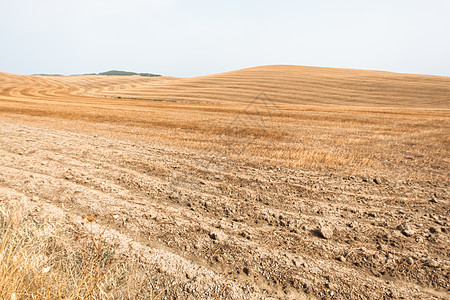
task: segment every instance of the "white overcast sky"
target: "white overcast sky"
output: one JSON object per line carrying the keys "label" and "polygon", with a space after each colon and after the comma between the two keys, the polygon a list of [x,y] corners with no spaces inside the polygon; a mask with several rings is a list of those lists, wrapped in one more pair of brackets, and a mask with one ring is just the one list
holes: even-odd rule
{"label": "white overcast sky", "polygon": [[450,76],[450,0],[319,0],[315,1],[261,0],[97,0],[0,0],[0,71],[23,74],[42,73],[74,74],[104,71],[114,69],[155,73],[173,76],[197,76],[261,65],[283,64],[368,69]]}

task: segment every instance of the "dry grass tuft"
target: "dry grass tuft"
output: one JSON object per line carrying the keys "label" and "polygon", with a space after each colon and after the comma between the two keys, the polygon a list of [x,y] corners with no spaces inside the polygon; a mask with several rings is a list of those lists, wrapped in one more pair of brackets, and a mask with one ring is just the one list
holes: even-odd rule
{"label": "dry grass tuft", "polygon": [[90,223],[82,232],[75,235],[67,231],[63,231],[53,224],[41,222],[25,214],[17,207],[1,206],[0,214],[0,299],[101,299],[134,298],[151,299],[158,298],[167,291],[152,285],[153,277],[142,277],[143,268],[137,264],[131,259],[127,259],[115,254],[113,247],[102,242],[102,235],[96,236],[92,230],[93,215],[85,218]]}

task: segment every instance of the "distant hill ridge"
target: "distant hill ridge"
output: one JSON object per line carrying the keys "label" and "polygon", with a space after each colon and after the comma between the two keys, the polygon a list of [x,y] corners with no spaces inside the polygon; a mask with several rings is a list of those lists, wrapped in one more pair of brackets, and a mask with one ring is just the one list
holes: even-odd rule
{"label": "distant hill ridge", "polygon": [[[97,75],[116,76],[134,76],[153,77],[157,77],[162,75],[157,74],[147,73],[139,73],[126,71],[114,70],[98,73],[80,74],[83,75]],[[32,75],[43,76],[63,76],[65,75],[57,74],[34,74]]]}

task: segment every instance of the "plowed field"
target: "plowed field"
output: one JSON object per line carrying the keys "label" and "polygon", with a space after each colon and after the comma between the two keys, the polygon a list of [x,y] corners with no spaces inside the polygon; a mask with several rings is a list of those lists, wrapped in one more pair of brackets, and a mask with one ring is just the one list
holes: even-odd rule
{"label": "plowed field", "polygon": [[36,215],[63,223],[82,222],[81,215],[94,215],[98,226],[107,230],[109,238],[117,242],[120,252],[141,257],[142,263],[163,276],[170,277],[188,298],[228,297],[234,299],[248,298],[327,299],[372,298],[445,299],[450,298],[450,204],[449,191],[450,151],[450,78],[370,71],[284,66],[266,66],[194,78],[119,76],[75,76],[53,77],[28,76],[0,73],[0,202],[23,201]]}

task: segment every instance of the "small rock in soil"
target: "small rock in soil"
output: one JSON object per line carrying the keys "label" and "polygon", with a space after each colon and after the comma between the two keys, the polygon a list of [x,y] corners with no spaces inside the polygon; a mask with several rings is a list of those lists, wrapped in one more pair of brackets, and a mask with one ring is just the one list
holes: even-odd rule
{"label": "small rock in soil", "polygon": [[415,231],[411,229],[405,229],[407,230],[403,230],[402,232],[405,236],[409,237],[414,235],[415,233]]}
{"label": "small rock in soil", "polygon": [[333,230],[329,227],[325,226],[322,226],[319,230],[320,235],[325,239],[329,239],[332,238],[333,234]]}
{"label": "small rock in soil", "polygon": [[408,237],[409,237],[415,234],[415,232],[411,227],[410,225],[405,222],[396,227],[398,228],[397,229],[401,231],[401,233]]}

